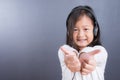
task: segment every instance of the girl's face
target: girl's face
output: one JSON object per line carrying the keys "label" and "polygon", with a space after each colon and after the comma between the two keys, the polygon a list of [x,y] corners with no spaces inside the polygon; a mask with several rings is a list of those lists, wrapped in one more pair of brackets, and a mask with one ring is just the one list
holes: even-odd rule
{"label": "girl's face", "polygon": [[88,16],[84,15],[82,17],[81,16],[77,22],[76,21],[75,27],[73,31],[73,38],[75,45],[77,45],[78,46],[80,50],[89,45],[93,40],[93,29],[94,27],[92,21]]}

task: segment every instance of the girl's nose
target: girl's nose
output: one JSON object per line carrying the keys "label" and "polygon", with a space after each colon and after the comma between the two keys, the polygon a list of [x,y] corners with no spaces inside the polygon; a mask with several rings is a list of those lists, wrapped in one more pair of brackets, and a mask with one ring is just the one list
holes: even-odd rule
{"label": "girl's nose", "polygon": [[78,34],[79,38],[80,37],[84,36],[84,31],[82,30],[80,30]]}

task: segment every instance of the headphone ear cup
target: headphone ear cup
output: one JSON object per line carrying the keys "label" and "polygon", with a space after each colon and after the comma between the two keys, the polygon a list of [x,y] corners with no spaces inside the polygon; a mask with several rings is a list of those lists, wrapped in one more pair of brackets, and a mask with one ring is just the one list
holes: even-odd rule
{"label": "headphone ear cup", "polygon": [[97,21],[95,21],[94,32],[94,36],[96,37],[98,33],[98,25]]}
{"label": "headphone ear cup", "polygon": [[94,31],[94,36],[96,37],[98,33],[98,28],[99,27],[95,26]]}

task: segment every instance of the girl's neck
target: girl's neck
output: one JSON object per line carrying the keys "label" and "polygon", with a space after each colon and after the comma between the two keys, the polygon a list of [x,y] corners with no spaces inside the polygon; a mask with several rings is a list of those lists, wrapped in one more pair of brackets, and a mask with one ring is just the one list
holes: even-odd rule
{"label": "girl's neck", "polygon": [[79,51],[80,51],[86,47],[79,47]]}
{"label": "girl's neck", "polygon": [[73,46],[78,52],[85,48],[85,47]]}

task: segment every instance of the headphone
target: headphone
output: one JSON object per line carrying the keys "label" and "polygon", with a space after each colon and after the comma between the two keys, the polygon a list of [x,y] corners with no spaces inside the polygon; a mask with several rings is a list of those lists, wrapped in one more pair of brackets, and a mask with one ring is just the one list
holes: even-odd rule
{"label": "headphone", "polygon": [[99,27],[98,22],[95,22],[95,25],[93,31],[95,37],[97,37],[98,31],[98,25]]}

